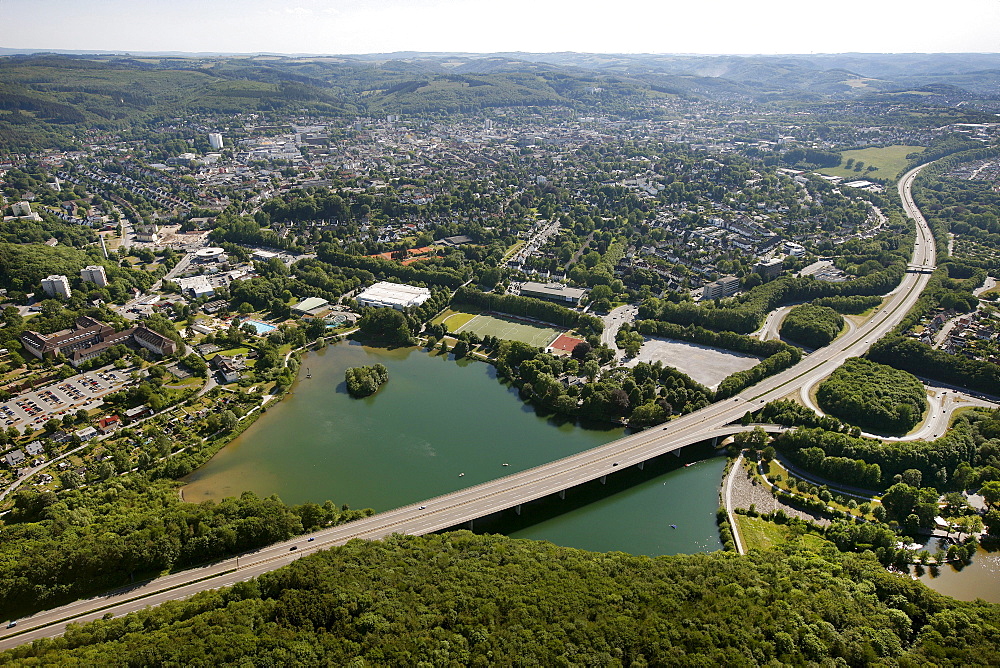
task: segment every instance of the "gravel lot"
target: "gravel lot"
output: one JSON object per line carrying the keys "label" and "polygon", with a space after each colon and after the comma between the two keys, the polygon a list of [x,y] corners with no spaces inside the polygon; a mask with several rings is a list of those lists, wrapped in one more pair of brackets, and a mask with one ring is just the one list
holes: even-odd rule
{"label": "gravel lot", "polygon": [[830,523],[829,519],[803,511],[779,502],[774,498],[767,487],[756,479],[748,479],[748,474],[741,471],[734,474],[732,493],[731,499],[733,508],[743,508],[748,509],[752,503],[758,512],[768,513],[780,508],[789,516],[797,517],[811,521],[822,526],[826,526]]}
{"label": "gravel lot", "polygon": [[652,337],[647,339],[641,348],[637,357],[627,362],[625,366],[634,366],[641,361],[651,363],[658,360],[665,364],[676,368],[697,381],[713,389],[726,377],[735,372],[748,369],[757,364],[761,360],[755,356],[727,351],[698,344],[663,338]]}

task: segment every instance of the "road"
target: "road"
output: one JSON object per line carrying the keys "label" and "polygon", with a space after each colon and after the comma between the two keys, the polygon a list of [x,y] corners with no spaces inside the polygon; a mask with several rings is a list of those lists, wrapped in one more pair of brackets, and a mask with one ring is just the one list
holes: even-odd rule
{"label": "road", "polygon": [[638,313],[638,306],[629,304],[615,308],[603,317],[604,327],[601,334],[601,343],[605,345],[615,352],[616,358],[619,361],[625,354],[623,350],[618,349],[615,342],[617,334],[623,324],[633,322]]}
{"label": "road", "polygon": [[[908,272],[877,313],[861,326],[803,359],[799,364],[748,389],[737,396],[680,417],[668,423],[550,463],[403,508],[399,508],[314,534],[311,542],[302,537],[242,557],[238,570],[233,560],[168,576],[122,593],[77,602],[55,610],[45,611],[21,621],[18,628],[0,631],[0,651],[37,638],[56,636],[64,632],[67,616],[78,622],[94,619],[107,612],[116,615],[236,582],[285,565],[291,560],[321,548],[342,544],[353,538],[377,539],[396,533],[420,535],[469,523],[476,519],[598,479],[697,442],[747,429],[732,425],[748,411],[803,387],[813,385],[836,369],[847,357],[862,355],[872,343],[895,327],[913,306],[930,277],[929,271]],[[916,219],[917,229],[912,265],[926,269],[934,268],[935,248],[931,231],[911,200],[910,187],[919,168],[906,174],[900,182],[900,195],[908,212]],[[772,425],[766,428],[772,432],[782,430]]]}

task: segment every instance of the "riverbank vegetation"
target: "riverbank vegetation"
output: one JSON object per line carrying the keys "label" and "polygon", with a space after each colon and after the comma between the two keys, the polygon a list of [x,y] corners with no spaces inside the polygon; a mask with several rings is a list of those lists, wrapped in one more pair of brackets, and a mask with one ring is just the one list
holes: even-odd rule
{"label": "riverbank vegetation", "polygon": [[817,400],[820,407],[827,413],[873,432],[904,434],[919,423],[927,406],[926,391],[922,383],[909,373],[860,358],[849,358],[843,365],[834,371],[829,378],[821,383],[817,390]]}
{"label": "riverbank vegetation", "polygon": [[352,397],[360,398],[372,395],[390,379],[387,368],[381,364],[375,364],[370,366],[350,367],[345,372],[345,380],[348,392]]}
{"label": "riverbank vegetation", "polygon": [[935,593],[916,581],[886,572],[874,559],[861,555],[788,549],[763,551],[744,556],[722,553],[652,558],[619,553],[599,554],[542,543],[460,532],[419,537],[395,536],[380,542],[358,541],[310,556],[255,580],[130,615],[70,629],[64,637],[27,645],[0,655],[2,662],[86,663],[287,663],[293,658],[306,663],[402,665],[430,662],[478,666],[525,663],[540,665],[621,663],[631,665],[666,665],[680,662],[728,664],[736,657],[752,657],[756,663],[834,660],[856,665],[882,662],[976,664],[1000,663],[1000,605],[960,602]]}
{"label": "riverbank vegetation", "polygon": [[844,327],[844,318],[833,308],[811,304],[803,304],[790,310],[782,322],[780,329],[781,336],[813,349],[819,348],[829,344],[840,334]]}

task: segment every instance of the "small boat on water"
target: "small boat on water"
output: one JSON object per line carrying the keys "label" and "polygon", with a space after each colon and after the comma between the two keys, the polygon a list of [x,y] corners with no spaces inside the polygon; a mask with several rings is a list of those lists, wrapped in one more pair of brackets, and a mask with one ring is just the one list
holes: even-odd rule
{"label": "small boat on water", "polygon": [[307,366],[306,373],[306,377],[307,379],[311,378],[311,372],[309,368]]}
{"label": "small boat on water", "polygon": [[506,463],[506,462],[502,464],[502,466],[507,467],[509,466],[509,463]]}
{"label": "small boat on water", "polygon": [[668,525],[673,529],[677,529],[677,525],[673,524]]}
{"label": "small boat on water", "polygon": [[462,473],[459,473],[458,477],[464,477],[465,473],[464,472],[460,472]]}
{"label": "small boat on water", "polygon": [[689,467],[695,464],[697,462],[689,462],[684,465],[684,467]]}

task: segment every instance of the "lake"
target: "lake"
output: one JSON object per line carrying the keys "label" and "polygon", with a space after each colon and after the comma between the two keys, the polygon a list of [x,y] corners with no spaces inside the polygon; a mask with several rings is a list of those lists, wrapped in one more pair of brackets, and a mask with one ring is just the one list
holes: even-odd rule
{"label": "lake", "polygon": [[[456,360],[416,348],[390,350],[365,347],[353,342],[341,343],[307,355],[294,390],[204,466],[187,478],[183,496],[190,503],[236,495],[247,489],[263,496],[276,494],[287,503],[331,501],[357,508],[391,509],[519,471],[606,443],[625,434],[622,427],[591,429],[541,416],[518,398],[516,390],[497,381],[494,368],[486,363]],[[670,471],[609,497],[589,492],[594,501],[567,513],[511,532],[513,536],[551,540],[562,545],[598,550],[619,550],[650,555],[714,550],[720,547],[714,521],[723,461],[722,457]],[[359,400],[350,398],[344,386],[344,372],[348,367],[381,363],[388,367],[390,379],[375,395]]]}

